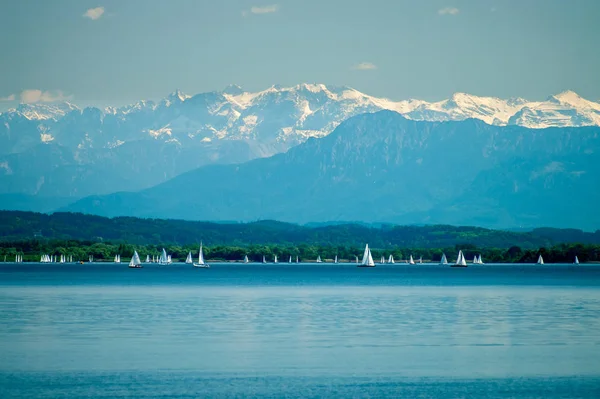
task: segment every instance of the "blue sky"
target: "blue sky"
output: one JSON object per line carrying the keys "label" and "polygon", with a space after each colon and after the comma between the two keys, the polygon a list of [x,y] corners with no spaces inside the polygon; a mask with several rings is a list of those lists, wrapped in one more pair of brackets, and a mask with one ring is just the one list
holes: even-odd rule
{"label": "blue sky", "polygon": [[121,105],[143,99],[159,99],[178,88],[188,93],[218,90],[233,82],[250,91],[261,90],[275,84],[292,85],[304,82],[351,86],[366,93],[398,100],[409,98],[440,100],[458,92],[504,97],[517,96],[537,100],[570,88],[590,100],[600,100],[600,52],[596,43],[600,36],[600,0],[431,0],[423,1],[383,0],[182,0],[53,0],[3,0],[0,5],[0,35],[2,39],[2,61],[0,65],[0,107],[4,109],[20,101],[48,101],[63,97],[82,105]]}

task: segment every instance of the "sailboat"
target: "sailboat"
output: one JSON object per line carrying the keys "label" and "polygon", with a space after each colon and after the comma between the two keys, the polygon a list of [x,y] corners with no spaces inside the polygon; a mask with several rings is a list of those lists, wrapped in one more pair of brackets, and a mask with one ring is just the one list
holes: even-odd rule
{"label": "sailboat", "polygon": [[161,265],[166,265],[170,264],[169,259],[164,248],[163,248],[161,252],[161,254],[158,260],[158,263]]}
{"label": "sailboat", "polygon": [[170,254],[168,255],[167,256],[167,260],[168,264],[171,264],[172,263],[172,259]]}
{"label": "sailboat", "polygon": [[371,252],[368,246],[368,244],[366,244],[365,250],[364,252],[362,262],[356,267],[375,267],[375,264],[373,260]]}
{"label": "sailboat", "polygon": [[542,264],[543,266],[544,262],[544,261],[541,254],[540,253],[538,260],[537,259],[537,264]]}
{"label": "sailboat", "polygon": [[478,264],[482,265],[485,263],[482,261],[482,257],[481,254],[479,254],[478,263]]}
{"label": "sailboat", "polygon": [[442,265],[447,265],[448,263],[445,253],[443,253],[440,263]]}
{"label": "sailboat", "polygon": [[277,255],[274,255],[274,263],[278,263],[278,259]]}
{"label": "sailboat", "polygon": [[288,263],[290,263],[291,265],[292,261],[292,257],[290,254]]}
{"label": "sailboat", "polygon": [[419,260],[419,264],[422,264],[423,263],[422,258],[422,256],[420,256]]}
{"label": "sailboat", "polygon": [[265,264],[267,263],[264,254],[263,256],[262,263]]}
{"label": "sailboat", "polygon": [[411,264],[413,264],[414,266],[415,263],[413,259],[412,255],[410,255],[410,258],[408,263]]}
{"label": "sailboat", "polygon": [[192,264],[193,262],[191,251],[190,251],[187,256],[185,262],[187,264]]}
{"label": "sailboat", "polygon": [[193,263],[193,266],[199,268],[207,268],[211,267],[209,265],[205,263],[203,253],[202,243],[201,242],[199,249],[198,261],[197,263]]}
{"label": "sailboat", "polygon": [[334,263],[338,264],[336,263],[338,263],[338,258],[336,254],[335,256]]}
{"label": "sailboat", "polygon": [[455,264],[451,265],[451,267],[467,267],[466,259],[465,258],[463,254],[462,250],[460,250],[458,255],[457,260]]}
{"label": "sailboat", "polygon": [[134,249],[134,253],[132,257],[128,266],[130,268],[141,268],[143,267],[138,253]]}
{"label": "sailboat", "polygon": [[115,255],[114,259],[114,263],[120,263],[120,257],[117,253],[117,255]]}
{"label": "sailboat", "polygon": [[319,255],[316,261],[316,263],[322,263],[322,261],[320,257],[320,255]]}
{"label": "sailboat", "polygon": [[296,263],[299,263],[299,258],[300,257],[296,256]]}
{"label": "sailboat", "polygon": [[575,264],[579,264],[580,263],[577,256],[575,256],[574,263]]}
{"label": "sailboat", "polygon": [[381,265],[382,264],[385,264],[385,259],[383,255],[380,260]]}
{"label": "sailboat", "polygon": [[393,264],[395,263],[394,259],[392,254],[390,254],[388,259],[388,263]]}
{"label": "sailboat", "polygon": [[249,260],[247,255],[245,255],[244,258],[243,262],[245,263],[249,263]]}
{"label": "sailboat", "polygon": [[150,263],[150,257],[148,254],[146,257],[145,263]]}
{"label": "sailboat", "polygon": [[358,265],[359,263],[359,261],[358,256],[355,255],[355,261]]}

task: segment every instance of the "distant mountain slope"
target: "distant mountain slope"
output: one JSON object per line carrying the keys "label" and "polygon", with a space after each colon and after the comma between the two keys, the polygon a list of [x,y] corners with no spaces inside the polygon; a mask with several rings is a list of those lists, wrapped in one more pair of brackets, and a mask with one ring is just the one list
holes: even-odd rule
{"label": "distant mountain slope", "polygon": [[600,226],[600,214],[592,212],[600,197],[600,127],[532,129],[515,126],[493,126],[473,119],[460,122],[419,122],[408,120],[395,112],[383,111],[354,117],[341,124],[332,134],[320,139],[312,139],[282,154],[237,165],[211,165],[186,173],[158,186],[135,193],[122,193],[84,198],[64,210],[111,216],[121,215],[202,220],[239,220],[273,219],[291,222],[336,221],[351,220],[372,222],[477,225],[489,227],[575,227],[594,230]]}
{"label": "distant mountain slope", "polygon": [[70,103],[44,104],[21,104],[16,109],[0,114],[0,193],[11,193],[78,198],[82,196],[148,188],[203,165],[239,163],[284,152],[308,139],[326,136],[347,118],[363,113],[394,110],[413,120],[439,121],[477,119],[493,125],[520,125],[534,128],[600,125],[600,104],[586,100],[569,91],[550,97],[545,101],[532,102],[519,98],[505,100],[492,97],[480,97],[458,92],[449,99],[432,103],[420,100],[395,101],[370,96],[348,87],[336,87],[319,84],[301,84],[293,87],[273,86],[263,91],[251,93],[233,85],[222,91],[189,96],[177,91],[158,102],[142,101],[125,107],[100,109],[92,107],[81,109]]}
{"label": "distant mountain slope", "polygon": [[418,248],[440,248],[458,245],[474,245],[481,248],[508,248],[515,245],[525,249],[546,247],[559,243],[600,243],[600,231],[588,233],[573,229],[539,229],[532,232],[511,232],[472,227],[459,227],[444,225],[416,226],[400,226],[384,225],[377,227],[347,223],[318,227],[304,226],[267,220],[243,224],[227,223],[196,222],[179,220],[143,219],[128,217],[110,219],[98,216],[66,213],[44,214],[28,212],[0,211],[0,241],[37,239],[88,240],[92,242],[109,241],[145,245],[160,245],[171,244],[182,245],[197,244],[199,239],[211,246],[219,245],[238,246],[274,244],[299,246],[306,245],[347,246],[362,248],[367,241],[373,248],[407,247]]}

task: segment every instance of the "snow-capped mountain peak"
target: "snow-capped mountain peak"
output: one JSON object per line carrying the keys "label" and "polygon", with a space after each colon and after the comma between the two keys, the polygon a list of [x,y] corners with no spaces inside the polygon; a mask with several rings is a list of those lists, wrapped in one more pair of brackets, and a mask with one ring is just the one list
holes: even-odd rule
{"label": "snow-capped mountain peak", "polygon": [[548,101],[554,101],[560,104],[570,106],[577,109],[594,109],[600,111],[600,104],[587,100],[583,98],[573,91],[568,90],[550,97]]}
{"label": "snow-capped mountain peak", "polygon": [[181,90],[177,89],[175,91],[168,96],[167,96],[166,100],[168,100],[171,104],[173,103],[182,102],[192,97],[191,96],[184,93]]}
{"label": "snow-capped mountain peak", "polygon": [[[312,137],[322,137],[334,130],[341,122],[355,115],[383,110],[393,110],[412,120],[445,121],[475,118],[494,125],[516,124],[532,128],[543,128],[551,126],[577,126],[600,125],[600,104],[585,99],[570,90],[551,96],[544,101],[533,102],[520,98],[502,99],[495,97],[478,96],[462,92],[454,93],[450,98],[435,102],[413,99],[399,101],[370,95],[348,86],[329,86],[318,83],[303,83],[289,87],[274,85],[259,92],[247,92],[239,86],[231,85],[219,92],[202,93],[191,96],[177,90],[158,102],[143,100],[125,107],[87,110],[83,112],[72,103],[46,104],[22,104],[16,109],[4,114],[10,121],[6,129],[20,117],[33,121],[55,121],[45,124],[44,133],[55,138],[54,143],[60,143],[62,135],[72,141],[75,135],[86,132],[86,146],[91,142],[97,149],[119,141],[125,142],[150,136],[157,140],[173,140],[183,147],[222,140],[240,140],[251,141],[261,146],[260,155],[265,156],[285,150]],[[76,110],[73,117],[63,119],[68,112]],[[163,132],[168,127],[170,134],[154,134],[149,132]]]}
{"label": "snow-capped mountain peak", "polygon": [[68,113],[75,110],[80,110],[80,108],[69,102],[65,101],[63,102],[45,103],[19,104],[17,108],[9,110],[8,112],[15,112],[19,113],[29,120],[38,120],[59,119],[63,117]]}
{"label": "snow-capped mountain peak", "polygon": [[227,94],[235,96],[238,95],[243,94],[244,92],[243,88],[241,86],[234,84],[229,84],[222,92],[223,94]]}

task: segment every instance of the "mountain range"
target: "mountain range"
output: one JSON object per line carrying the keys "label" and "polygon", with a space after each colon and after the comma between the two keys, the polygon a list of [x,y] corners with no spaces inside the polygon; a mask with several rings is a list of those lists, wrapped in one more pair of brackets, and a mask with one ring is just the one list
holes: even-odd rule
{"label": "mountain range", "polygon": [[362,221],[407,224],[439,224],[472,225],[500,228],[547,226],[554,227],[575,227],[592,230],[600,226],[600,215],[597,211],[600,193],[600,126],[534,129],[513,125],[495,126],[473,118],[462,121],[434,122],[410,120],[395,111],[380,111],[354,116],[341,123],[331,134],[321,138],[311,138],[284,153],[239,164],[223,165],[207,165],[180,175],[166,182],[138,192],[122,192],[101,196],[89,196],[61,210],[109,216],[123,215],[156,218],[244,221],[271,219],[299,223],[315,221]]}
{"label": "mountain range", "polygon": [[275,86],[263,91],[250,93],[237,86],[230,86],[221,91],[188,96],[177,90],[159,102],[143,101],[122,108],[108,107],[103,109],[92,107],[81,109],[72,103],[40,104],[21,104],[17,108],[0,114],[0,206],[11,209],[44,210],[87,196],[146,189],[204,165],[236,164],[285,152],[311,138],[325,137],[347,118],[364,113],[392,110],[413,121],[458,121],[474,118],[493,126],[522,126],[532,128],[592,126],[600,124],[600,104],[583,99],[574,92],[564,92],[542,101],[533,102],[518,98],[505,100],[457,93],[449,99],[433,103],[420,100],[393,101],[368,95],[348,87],[333,87],[320,84],[302,84],[287,88]]}

